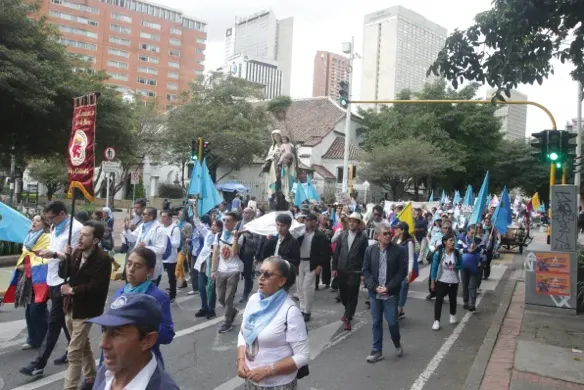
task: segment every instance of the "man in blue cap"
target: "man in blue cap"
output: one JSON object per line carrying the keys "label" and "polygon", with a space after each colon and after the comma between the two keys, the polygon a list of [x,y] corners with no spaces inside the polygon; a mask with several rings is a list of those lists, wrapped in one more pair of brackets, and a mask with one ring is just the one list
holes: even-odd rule
{"label": "man in blue cap", "polygon": [[119,388],[124,389],[167,390],[179,389],[175,382],[164,370],[151,351],[158,337],[158,330],[163,317],[160,305],[156,299],[151,296],[143,294],[129,294],[121,296],[114,301],[103,315],[87,321],[102,326],[102,334],[100,346],[103,351],[104,363],[98,372],[93,389],[98,390]]}

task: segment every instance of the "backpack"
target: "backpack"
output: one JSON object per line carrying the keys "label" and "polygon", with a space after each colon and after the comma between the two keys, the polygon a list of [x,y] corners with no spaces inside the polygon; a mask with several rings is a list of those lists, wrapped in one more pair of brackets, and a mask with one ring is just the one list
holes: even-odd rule
{"label": "backpack", "polygon": [[[167,260],[172,254],[172,246],[170,238],[167,234],[166,247],[165,251],[162,256],[162,260]],[[171,231],[171,235],[172,235],[176,226],[174,226]]]}

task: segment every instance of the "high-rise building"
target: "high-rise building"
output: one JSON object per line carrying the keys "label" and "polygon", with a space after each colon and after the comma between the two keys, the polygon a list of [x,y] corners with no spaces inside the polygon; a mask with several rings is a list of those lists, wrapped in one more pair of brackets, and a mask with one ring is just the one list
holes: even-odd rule
{"label": "high-rise building", "polygon": [[[520,104],[508,105],[500,104],[494,114],[501,119],[501,131],[506,139],[513,140],[523,140],[527,137],[526,133],[527,105]],[[511,96],[509,99],[504,95],[505,99],[509,101],[527,101],[528,96],[515,90],[510,90]],[[490,100],[496,89],[488,89],[486,93],[486,98]]]}
{"label": "high-rise building", "polygon": [[252,58],[276,62],[282,73],[282,94],[289,95],[290,91],[292,56],[293,30],[293,18],[278,20],[271,10],[263,10],[249,16],[236,19],[234,27],[227,29],[225,36],[225,51],[224,66],[228,67],[228,62],[232,57],[240,54]]}
{"label": "high-rise building", "polygon": [[384,10],[365,15],[364,24],[363,59],[361,99],[366,100],[393,100],[404,88],[415,92],[420,91],[426,82],[433,81],[433,77],[427,78],[426,73],[430,65],[434,62],[439,51],[443,48],[447,33],[446,29],[426,19],[422,15],[400,6],[395,6]]}
{"label": "high-rise building", "polygon": [[91,63],[94,70],[106,70],[110,77],[105,83],[115,85],[122,93],[135,92],[148,97],[157,97],[161,99],[161,104],[171,105],[181,91],[188,89],[189,82],[203,73],[208,25],[200,20],[183,15],[181,11],[147,1],[127,0],[85,0],[81,2],[73,0],[43,0],[39,16],[45,16],[61,33],[60,42],[67,47],[68,51],[80,55]]}
{"label": "high-rise building", "polygon": [[328,96],[335,100],[339,100],[339,82],[348,80],[349,76],[349,70],[350,62],[348,58],[338,54],[322,51],[317,51],[315,58],[314,65],[313,92],[313,97]]}
{"label": "high-rise building", "polygon": [[264,99],[270,99],[282,95],[282,72],[278,67],[276,61],[261,60],[240,54],[232,56],[227,60],[228,64],[219,70],[226,74],[235,77],[242,78],[248,81],[264,85]]}

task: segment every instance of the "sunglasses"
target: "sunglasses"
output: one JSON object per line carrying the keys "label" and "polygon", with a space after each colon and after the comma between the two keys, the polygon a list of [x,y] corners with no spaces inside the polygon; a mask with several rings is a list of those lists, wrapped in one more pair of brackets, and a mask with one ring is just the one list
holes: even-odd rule
{"label": "sunglasses", "polygon": [[383,232],[382,235],[385,236],[390,236],[393,234],[390,232]]}
{"label": "sunglasses", "polygon": [[264,279],[269,279],[273,276],[281,276],[280,274],[269,272],[271,271],[263,271],[259,270],[255,272],[256,277],[260,278],[261,277],[266,278]]}

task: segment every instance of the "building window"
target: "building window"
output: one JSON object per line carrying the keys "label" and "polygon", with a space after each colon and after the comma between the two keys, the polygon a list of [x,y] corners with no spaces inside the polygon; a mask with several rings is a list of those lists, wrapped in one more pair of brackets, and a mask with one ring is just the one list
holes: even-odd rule
{"label": "building window", "polygon": [[64,13],[52,10],[50,10],[50,16],[51,16],[83,24],[94,26],[98,26],[98,22],[94,20],[89,19],[82,17],[71,15]]}
{"label": "building window", "polygon": [[65,38],[59,38],[59,42],[65,46],[81,48],[86,50],[97,51],[97,46],[96,44],[88,43],[82,41],[78,41]]}
{"label": "building window", "polygon": [[148,79],[140,77],[138,77],[136,82],[147,85],[156,86],[157,84],[157,80],[155,79]]}
{"label": "building window", "polygon": [[152,68],[143,66],[139,66],[138,69],[139,72],[144,73],[157,75],[158,73],[157,69],[156,68]]}
{"label": "building window", "polygon": [[74,3],[64,0],[51,0],[51,3],[64,6],[65,7],[82,11],[97,14],[99,14],[99,9],[87,6],[88,5]]}
{"label": "building window", "polygon": [[194,61],[198,64],[203,64],[204,62],[204,60],[203,60],[198,59]]}
{"label": "building window", "polygon": [[196,53],[200,54],[204,54],[204,49],[198,48],[196,48]]}
{"label": "building window", "polygon": [[112,13],[111,15],[113,19],[114,19],[129,23],[132,23],[132,18],[128,16],[117,13]]}
{"label": "building window", "polygon": [[96,57],[92,56],[82,55],[78,57],[81,59],[81,60],[93,63],[96,63]]}
{"label": "building window", "polygon": [[128,81],[128,77],[127,74],[118,73],[108,72],[108,73],[110,77],[111,78],[115,80],[126,81]]}
{"label": "building window", "polygon": [[180,68],[180,64],[177,62],[169,61],[168,64],[170,67],[175,68]]}
{"label": "building window", "polygon": [[156,34],[152,34],[145,32],[140,32],[140,37],[142,38],[149,39],[155,41],[160,41],[160,36]]}
{"label": "building window", "polygon": [[176,46],[181,46],[181,40],[179,39],[171,38],[170,40],[170,44]]}
{"label": "building window", "polygon": [[177,95],[175,94],[166,94],[166,100],[169,101],[173,101],[177,100]]}
{"label": "building window", "polygon": [[160,48],[157,46],[144,43],[140,43],[140,48],[143,50],[151,51],[157,53],[161,52],[160,51]]}
{"label": "building window", "polygon": [[177,90],[178,88],[178,84],[176,83],[167,83],[167,88],[170,90]]}
{"label": "building window", "polygon": [[153,63],[158,64],[159,62],[158,58],[156,57],[149,56],[145,55],[139,55],[139,60],[141,61]]}
{"label": "building window", "polygon": [[203,71],[198,69],[196,70],[195,71],[196,75],[202,75],[203,73]]}
{"label": "building window", "polygon": [[337,167],[337,183],[343,183],[343,167],[341,166],[342,167]]}
{"label": "building window", "polygon": [[178,28],[174,27],[171,27],[170,31],[172,35],[173,34],[178,35],[182,35],[182,31]]}
{"label": "building window", "polygon": [[132,93],[132,90],[130,88],[118,85],[112,84],[108,84],[110,85],[116,89],[119,92],[123,94],[127,94]]}
{"label": "building window", "polygon": [[98,34],[94,32],[69,26],[64,25],[60,25],[58,26],[60,31],[76,35],[81,35],[90,38],[96,39],[98,38]]}
{"label": "building window", "polygon": [[113,55],[129,58],[129,52],[120,49],[112,48],[108,48],[108,54]]}
{"label": "building window", "polygon": [[176,72],[168,72],[167,76],[169,76],[167,77],[173,79],[177,79],[179,78],[179,74]]}
{"label": "building window", "polygon": [[130,28],[114,24],[111,24],[110,26],[110,30],[121,33],[126,34],[131,34],[131,30]]}
{"label": "building window", "polygon": [[[159,24],[143,20],[141,22],[142,26],[144,26],[150,28],[159,30],[161,29],[161,25]],[[149,6],[151,10],[154,7],[150,6]]]}
{"label": "building window", "polygon": [[108,62],[108,66],[123,69],[128,69],[128,65],[127,63],[113,60],[109,60]]}
{"label": "building window", "polygon": [[178,50],[169,50],[169,55],[171,56],[180,57],[180,51]]}
{"label": "building window", "polygon": [[137,92],[139,94],[146,97],[156,97],[156,92],[142,89],[138,89]]}
{"label": "building window", "polygon": [[206,39],[202,38],[196,38],[196,42],[199,43],[206,44]]}
{"label": "building window", "polygon": [[128,39],[123,38],[114,36],[110,36],[109,38],[109,42],[112,43],[126,46],[130,46],[131,41]]}

